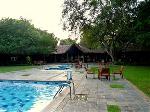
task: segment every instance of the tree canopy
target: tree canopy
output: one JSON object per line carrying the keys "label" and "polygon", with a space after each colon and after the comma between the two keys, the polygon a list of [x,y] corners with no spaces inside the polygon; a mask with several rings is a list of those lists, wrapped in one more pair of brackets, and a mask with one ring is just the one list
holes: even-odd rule
{"label": "tree canopy", "polygon": [[[136,0],[81,0],[65,0],[64,5],[63,15],[64,21],[64,27],[71,30],[75,30],[79,29],[82,34],[81,42],[87,46],[92,48],[99,47],[99,46],[104,48],[111,57],[113,62],[114,60],[114,52],[117,50],[125,50],[129,45],[133,43],[142,42],[141,40],[147,35],[150,34],[145,30],[143,30],[147,32],[145,33],[140,30],[141,31],[140,35],[137,36],[138,29],[144,24],[145,25],[148,23],[149,17],[145,16],[144,15],[145,19],[143,20],[139,20],[142,16],[140,13],[142,8],[142,10],[143,10],[142,6],[138,5],[142,3],[140,3]],[[146,13],[146,15],[150,15],[148,13],[148,6],[150,6],[146,3],[150,1],[149,0],[144,4],[147,4],[147,7],[145,7]],[[139,26],[140,21],[143,24]],[[148,35],[146,40],[147,40],[149,36]],[[141,38],[136,38],[139,36]],[[137,26],[135,29],[135,25]],[[142,36],[143,34],[144,33],[144,36]],[[146,29],[148,28],[147,26]]]}
{"label": "tree canopy", "polygon": [[57,39],[54,35],[41,30],[34,27],[35,26],[31,24],[30,21],[22,18],[20,19],[4,18],[0,20],[0,54],[26,54],[24,55],[33,54],[48,54],[54,50],[56,45],[57,45]]}
{"label": "tree canopy", "polygon": [[82,31],[80,43],[81,45],[86,47],[90,49],[96,49],[100,47],[101,47],[97,38],[93,38],[93,32],[94,28],[91,26],[87,26],[86,28],[85,26],[83,30],[82,28]]}
{"label": "tree canopy", "polygon": [[136,42],[141,48],[142,49],[149,49],[150,47],[150,12],[149,14],[150,6],[150,1],[148,0],[146,1],[144,1],[140,3],[136,10],[137,16],[137,17],[134,22],[135,23],[134,28],[134,29],[136,33],[136,38],[137,36]]}
{"label": "tree canopy", "polygon": [[66,38],[68,39],[61,39],[60,41],[60,45],[68,45],[75,44],[77,40],[74,40],[70,38]]}

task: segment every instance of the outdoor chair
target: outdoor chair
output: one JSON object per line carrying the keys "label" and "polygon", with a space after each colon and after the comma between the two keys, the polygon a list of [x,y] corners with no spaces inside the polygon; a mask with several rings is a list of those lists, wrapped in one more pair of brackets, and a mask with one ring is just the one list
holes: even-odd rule
{"label": "outdoor chair", "polygon": [[119,70],[113,72],[112,74],[115,80],[115,75],[120,75],[123,80],[124,75],[123,77],[123,74],[124,66],[120,66]]}
{"label": "outdoor chair", "polygon": [[102,77],[104,77],[108,80],[110,80],[110,69],[108,68],[102,68],[98,70],[98,77],[101,81],[102,79]]}
{"label": "outdoor chair", "polygon": [[88,69],[88,68],[84,66],[85,70],[85,75],[87,80],[87,75],[90,74],[88,75],[93,75],[93,80],[95,77],[95,75],[93,71],[90,70],[92,69]]}
{"label": "outdoor chair", "polygon": [[56,93],[53,98],[55,98],[59,92],[60,93],[61,93],[64,87],[69,87],[70,91],[70,97],[71,99],[72,90],[73,88],[73,93],[75,96],[75,90],[74,83],[72,77],[72,71],[67,71],[67,81],[66,81],[59,85],[59,89]]}

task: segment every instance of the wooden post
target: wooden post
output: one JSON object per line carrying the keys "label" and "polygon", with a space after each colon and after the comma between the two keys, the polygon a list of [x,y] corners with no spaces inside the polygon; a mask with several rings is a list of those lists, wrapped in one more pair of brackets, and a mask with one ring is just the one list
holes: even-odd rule
{"label": "wooden post", "polygon": [[68,57],[68,52],[67,55],[67,62],[69,62]]}
{"label": "wooden post", "polygon": [[84,59],[84,54],[83,57],[83,64],[85,62]]}
{"label": "wooden post", "polygon": [[78,54],[78,61],[79,59],[79,52]]}

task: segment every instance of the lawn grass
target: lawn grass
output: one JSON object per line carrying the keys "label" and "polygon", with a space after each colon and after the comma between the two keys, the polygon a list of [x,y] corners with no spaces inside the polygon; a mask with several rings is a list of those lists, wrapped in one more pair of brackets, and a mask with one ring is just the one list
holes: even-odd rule
{"label": "lawn grass", "polygon": [[110,84],[110,87],[113,88],[121,88],[119,89],[124,88],[124,86],[120,84]]}
{"label": "lawn grass", "polygon": [[150,97],[150,67],[138,66],[126,66],[125,68],[124,75],[127,80],[128,80],[141,90],[148,96]]}
{"label": "lawn grass", "polygon": [[121,108],[120,110],[119,106],[115,105],[107,105],[107,111],[110,112],[121,112]]}
{"label": "lawn grass", "polygon": [[92,71],[93,72],[96,74],[98,74],[98,67],[92,67],[90,68]]}
{"label": "lawn grass", "polygon": [[3,73],[8,72],[21,70],[30,69],[35,67],[37,66],[0,66],[0,73]]}
{"label": "lawn grass", "polygon": [[[150,66],[126,66],[124,67],[124,71],[123,73],[125,78],[128,80],[138,88],[142,91],[148,96],[150,97]],[[115,66],[110,66],[110,70],[111,74],[112,72],[117,70],[117,68],[118,70],[120,66],[118,65],[113,65]],[[99,68],[95,67],[92,67],[91,70],[92,70],[97,74],[98,74],[98,70],[97,69]]]}

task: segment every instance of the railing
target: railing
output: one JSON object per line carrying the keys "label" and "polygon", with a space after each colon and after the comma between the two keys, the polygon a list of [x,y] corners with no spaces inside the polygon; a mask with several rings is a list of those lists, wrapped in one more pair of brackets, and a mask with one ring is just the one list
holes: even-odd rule
{"label": "railing", "polygon": [[[74,83],[72,77],[72,71],[67,71],[67,81],[62,83],[59,88],[59,89],[56,93],[53,98],[54,98],[60,93],[61,93],[64,87],[69,87],[70,91],[70,99],[71,97],[72,89],[73,87],[73,94],[75,94],[75,90]],[[72,86],[71,85],[72,83]]]}

